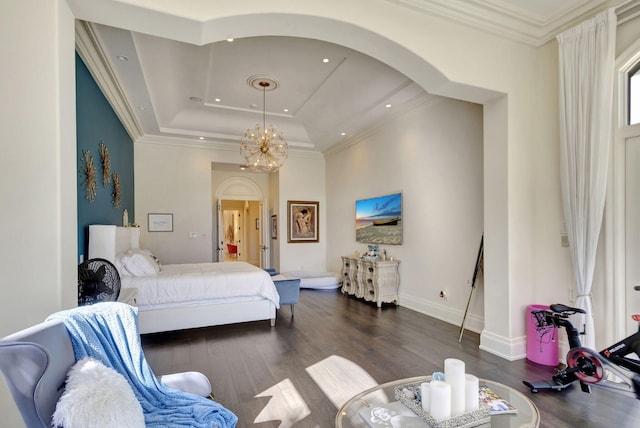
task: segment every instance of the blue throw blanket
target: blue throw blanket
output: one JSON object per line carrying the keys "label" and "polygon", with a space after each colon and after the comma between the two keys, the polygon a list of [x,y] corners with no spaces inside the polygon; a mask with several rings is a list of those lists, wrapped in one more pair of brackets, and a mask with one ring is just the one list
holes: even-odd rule
{"label": "blue throw blanket", "polygon": [[143,409],[146,426],[157,427],[205,427],[234,428],[237,422],[237,416],[219,404],[204,397],[168,388],[157,380],[146,360],[143,353],[137,326],[137,309],[125,304],[113,302],[104,302],[89,306],[85,306],[52,314],[48,319],[62,319],[72,339],[76,360],[86,357],[93,357],[123,375],[131,386]]}

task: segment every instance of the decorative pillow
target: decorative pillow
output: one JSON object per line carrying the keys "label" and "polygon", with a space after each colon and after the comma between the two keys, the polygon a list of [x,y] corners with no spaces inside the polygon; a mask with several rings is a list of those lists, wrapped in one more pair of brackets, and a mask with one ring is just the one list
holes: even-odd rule
{"label": "decorative pillow", "polygon": [[153,254],[148,250],[144,249],[141,249],[140,252],[145,255],[149,257],[152,261],[156,263],[157,267],[157,272],[159,272],[162,270],[162,266],[160,260]]}
{"label": "decorative pillow", "polygon": [[121,255],[123,256],[116,257],[114,264],[119,273],[121,277],[125,276],[130,277],[131,275],[126,269],[125,265],[128,258],[129,257],[125,255]]}
{"label": "decorative pillow", "polygon": [[57,403],[55,411],[52,417],[52,427],[74,428],[145,428],[143,410],[129,384],[122,375],[93,358],[84,358],[76,363],[69,371],[64,392]]}
{"label": "decorative pillow", "polygon": [[158,264],[148,255],[144,251],[146,250],[135,249],[137,250],[131,250],[127,253],[126,258],[123,258],[124,268],[133,276],[143,276],[156,275],[160,269]]}

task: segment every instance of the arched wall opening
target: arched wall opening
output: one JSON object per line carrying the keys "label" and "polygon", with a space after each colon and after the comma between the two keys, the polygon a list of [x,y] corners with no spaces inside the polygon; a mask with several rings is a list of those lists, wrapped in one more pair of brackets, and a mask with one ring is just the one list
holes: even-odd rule
{"label": "arched wall opening", "polygon": [[[461,75],[469,82],[453,82],[440,69],[452,71],[451,64],[440,64],[427,58],[420,45],[426,43],[406,34],[394,34],[379,24],[381,17],[361,13],[354,10],[340,10],[328,11],[310,6],[310,13],[267,13],[255,11],[237,12],[230,10],[215,12],[216,16],[197,22],[175,17],[177,25],[167,25],[167,14],[146,10],[136,10],[140,20],[121,12],[122,5],[114,5],[114,13],[108,13],[104,10],[84,10],[77,18],[199,45],[223,40],[231,36],[238,38],[269,35],[301,37],[321,40],[341,45],[368,55],[398,70],[430,93],[438,95],[482,104],[484,112],[484,175],[485,291],[485,301],[508,309],[501,312],[486,310],[485,329],[481,338],[481,347],[508,358],[513,356],[514,344],[508,339],[518,334],[519,326],[513,326],[515,316],[510,315],[512,304],[509,291],[508,172],[509,105],[505,92],[483,87],[471,71]],[[434,48],[434,59],[439,52]]]}

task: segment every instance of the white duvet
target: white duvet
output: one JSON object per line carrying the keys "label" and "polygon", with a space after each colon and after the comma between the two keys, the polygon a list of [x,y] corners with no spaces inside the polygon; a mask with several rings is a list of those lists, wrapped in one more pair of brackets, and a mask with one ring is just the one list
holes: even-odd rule
{"label": "white duvet", "polygon": [[258,297],[270,300],[279,308],[279,296],[269,273],[245,262],[222,262],[218,263],[178,264],[163,265],[161,270],[158,274],[139,277],[121,277],[122,287],[138,289],[137,303],[140,307],[209,301],[217,299],[242,298]]}

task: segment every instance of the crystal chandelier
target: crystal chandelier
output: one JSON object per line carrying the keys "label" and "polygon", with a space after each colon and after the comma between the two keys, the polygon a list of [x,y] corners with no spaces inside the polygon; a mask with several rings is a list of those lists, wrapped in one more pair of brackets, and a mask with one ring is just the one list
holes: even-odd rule
{"label": "crystal chandelier", "polygon": [[247,166],[254,171],[261,172],[275,172],[282,166],[288,155],[288,144],[281,131],[278,131],[276,127],[272,125],[266,125],[266,91],[275,89],[277,85],[275,80],[264,78],[250,80],[249,84],[257,89],[262,89],[263,93],[263,125],[257,124],[252,128],[248,128],[241,139],[240,152],[244,159]]}

